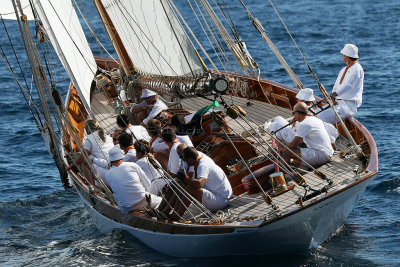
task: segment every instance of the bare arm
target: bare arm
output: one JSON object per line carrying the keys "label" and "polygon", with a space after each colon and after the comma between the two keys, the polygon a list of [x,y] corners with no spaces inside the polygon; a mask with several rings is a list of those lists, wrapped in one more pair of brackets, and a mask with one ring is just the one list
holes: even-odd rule
{"label": "bare arm", "polygon": [[303,138],[299,137],[300,136],[295,136],[295,137],[291,143],[287,145],[289,149],[290,148],[295,148],[299,147],[299,145],[303,142]]}

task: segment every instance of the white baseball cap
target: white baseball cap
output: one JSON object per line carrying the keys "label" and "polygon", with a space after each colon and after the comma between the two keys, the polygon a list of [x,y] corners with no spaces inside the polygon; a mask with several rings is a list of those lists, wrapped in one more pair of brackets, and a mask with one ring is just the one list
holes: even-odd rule
{"label": "white baseball cap", "polygon": [[117,161],[123,159],[124,157],[123,151],[117,146],[115,146],[109,150],[109,160],[110,162],[115,161]]}
{"label": "white baseball cap", "polygon": [[299,100],[311,102],[311,101],[315,101],[315,99],[313,95],[313,90],[310,88],[306,88],[302,89],[297,93],[296,98]]}
{"label": "white baseball cap", "polygon": [[142,89],[142,93],[141,98],[146,98],[152,96],[157,95],[155,92],[148,89]]}
{"label": "white baseball cap", "polygon": [[358,47],[353,44],[345,44],[344,48],[340,51],[340,53],[346,56],[353,58],[359,58],[358,53]]}

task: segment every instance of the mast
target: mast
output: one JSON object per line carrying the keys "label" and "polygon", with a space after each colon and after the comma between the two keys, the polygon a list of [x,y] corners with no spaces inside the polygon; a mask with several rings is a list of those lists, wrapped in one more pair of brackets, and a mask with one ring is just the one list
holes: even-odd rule
{"label": "mast", "polygon": [[[60,174],[63,185],[66,188],[70,187],[67,174],[59,146],[57,140],[48,103],[47,104],[46,92],[51,93],[50,85],[44,70],[37,48],[32,39],[26,15],[23,14],[23,11],[19,0],[12,0],[18,23],[25,48],[38,94],[45,119],[45,122],[42,129],[39,130],[42,132],[47,132],[50,138],[50,146],[49,148]],[[21,11],[21,16],[17,15],[19,14],[18,9]]]}
{"label": "mast", "polygon": [[118,33],[115,28],[113,23],[110,18],[101,1],[102,0],[93,0],[94,3],[107,32],[120,60],[122,66],[126,74],[126,75],[130,76],[137,71],[128,55],[128,53],[125,48]]}

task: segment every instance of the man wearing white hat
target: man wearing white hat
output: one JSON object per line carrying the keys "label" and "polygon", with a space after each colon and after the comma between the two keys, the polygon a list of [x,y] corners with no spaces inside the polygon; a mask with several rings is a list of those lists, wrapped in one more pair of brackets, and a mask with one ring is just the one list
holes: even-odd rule
{"label": "man wearing white hat", "polygon": [[131,162],[123,162],[124,155],[121,149],[114,147],[109,152],[109,160],[111,163],[111,167],[105,177],[114,194],[114,198],[122,213],[127,213],[134,211],[141,210],[142,206],[148,207],[146,195],[150,195],[152,207],[157,207],[162,199],[155,195],[149,193],[150,182],[143,170],[135,163]]}
{"label": "man wearing white hat", "polygon": [[299,102],[304,102],[308,105],[306,106],[311,106],[313,101],[315,101],[315,99],[313,95],[313,90],[310,88],[306,88],[299,90],[299,91],[296,96],[296,97]]}
{"label": "man wearing white hat", "polygon": [[[276,116],[271,124],[267,123],[265,124],[269,126],[270,131],[276,132],[276,136],[279,140],[285,144],[288,144],[292,142],[295,136],[296,128],[296,123],[284,128],[289,122],[280,116]],[[313,90],[310,88],[304,88],[297,93],[296,98],[299,103],[305,103],[309,110],[312,108],[312,102],[316,100],[313,95]],[[328,133],[333,147],[335,148],[335,144],[336,140],[339,135],[339,133],[335,127],[330,123],[324,122],[324,126]],[[313,115],[311,112],[309,115]],[[279,147],[279,142],[278,145]]]}
{"label": "man wearing white hat", "polygon": [[145,100],[131,108],[131,111],[135,117],[136,121],[138,124],[142,124],[145,126],[149,120],[154,118],[161,112],[168,109],[167,105],[157,98],[157,94],[153,91],[146,89],[143,88],[141,98]]}
{"label": "man wearing white hat", "polygon": [[[331,96],[336,109],[338,113],[343,120],[350,116],[352,116],[357,112],[357,108],[361,107],[362,99],[364,72],[362,67],[358,62],[358,47],[352,44],[346,44],[340,52],[342,54],[343,62],[347,65],[340,72],[334,85]],[[319,114],[318,117],[324,121],[331,123],[337,123],[338,121],[332,109],[327,109]]]}

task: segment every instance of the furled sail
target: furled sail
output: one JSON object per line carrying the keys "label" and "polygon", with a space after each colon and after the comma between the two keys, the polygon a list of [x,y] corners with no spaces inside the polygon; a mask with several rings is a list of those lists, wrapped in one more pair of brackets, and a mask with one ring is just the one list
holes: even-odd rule
{"label": "furled sail", "polygon": [[167,76],[195,76],[203,72],[203,67],[201,62],[194,47],[174,13],[167,0],[101,0],[116,29],[136,69],[143,73],[156,74]]}
{"label": "furled sail", "polygon": [[[1,0],[0,10],[1,18],[6,19],[14,20],[17,18],[16,17],[13,5],[11,0],[6,1],[4,0],[2,2]],[[34,18],[31,7],[29,1],[30,0],[21,0],[21,6],[25,15],[27,15],[28,20],[33,20]]]}
{"label": "furled sail", "polygon": [[71,0],[37,0],[34,2],[37,11],[42,21],[44,28],[48,35],[55,49],[57,54],[78,92],[83,103],[88,111],[90,106],[90,88],[94,77],[96,73],[97,67],[94,57],[87,41],[77,15],[73,6]]}

